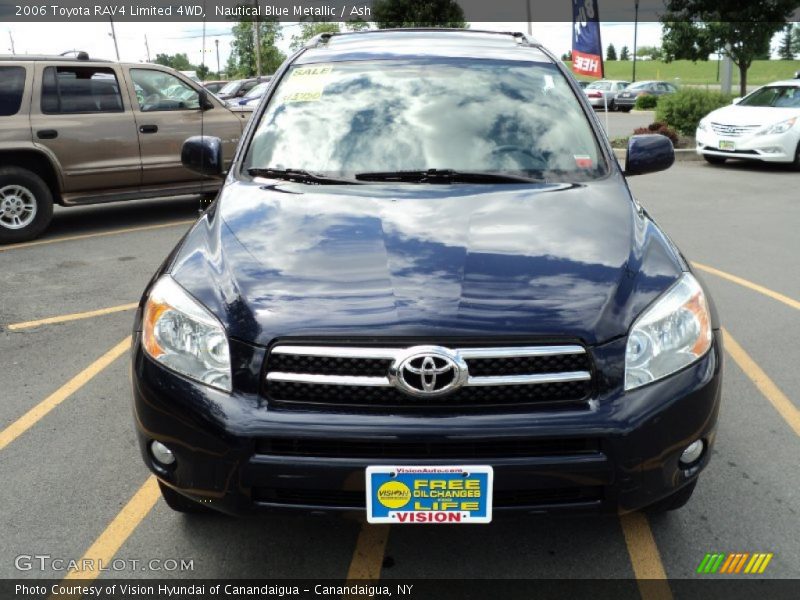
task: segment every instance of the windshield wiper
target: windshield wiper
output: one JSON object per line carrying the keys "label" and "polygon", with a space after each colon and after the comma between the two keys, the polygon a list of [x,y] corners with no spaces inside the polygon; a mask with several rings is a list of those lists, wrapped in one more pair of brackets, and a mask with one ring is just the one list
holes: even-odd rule
{"label": "windshield wiper", "polygon": [[430,169],[417,171],[397,171],[357,173],[354,178],[360,181],[371,181],[431,183],[451,183],[455,182],[472,183],[543,183],[545,179],[493,172],[479,172],[459,171],[451,169]]}
{"label": "windshield wiper", "polygon": [[361,182],[353,179],[340,178],[317,174],[301,169],[249,168],[246,172],[253,177],[264,177],[276,179],[281,179],[294,182],[324,185],[334,185],[361,184]]}

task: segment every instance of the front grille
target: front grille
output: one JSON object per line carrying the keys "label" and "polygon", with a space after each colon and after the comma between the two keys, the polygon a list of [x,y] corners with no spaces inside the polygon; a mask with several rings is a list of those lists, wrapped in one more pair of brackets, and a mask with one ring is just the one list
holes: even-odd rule
{"label": "front grille", "polygon": [[[356,509],[366,509],[365,492],[356,490],[320,490],[297,488],[269,488],[257,487],[252,489],[252,498],[254,502],[269,503],[286,505]],[[603,489],[599,486],[526,490],[493,490],[493,507],[498,509],[531,507],[588,502],[597,502],[603,499]]]}
{"label": "front grille", "polygon": [[389,440],[358,440],[315,438],[269,438],[257,440],[256,453],[261,455],[303,457],[338,458],[401,459],[405,460],[476,459],[535,457],[597,453],[601,450],[598,440],[585,438],[571,439],[519,439],[465,440],[425,442],[413,442]]}
{"label": "front grille", "polygon": [[[585,405],[593,390],[590,359],[584,347],[577,345],[515,346],[446,348],[441,346],[423,345],[409,347],[308,345],[281,343],[272,348],[266,361],[265,393],[270,404],[284,408],[303,408],[369,411],[390,409],[423,411],[444,410],[514,409],[534,405],[541,408]],[[421,375],[419,369],[435,370],[436,374]]]}
{"label": "front grille", "polygon": [[760,127],[759,125],[733,125],[717,123],[712,122],[711,125],[712,130],[718,135],[721,135],[727,137],[740,137],[749,133],[751,133]]}

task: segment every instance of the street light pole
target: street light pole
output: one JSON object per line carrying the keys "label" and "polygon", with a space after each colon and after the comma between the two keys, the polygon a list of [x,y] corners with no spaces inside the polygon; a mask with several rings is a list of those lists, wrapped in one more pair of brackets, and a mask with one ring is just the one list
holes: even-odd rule
{"label": "street light pole", "polygon": [[633,64],[632,83],[636,81],[636,71],[637,49],[638,20],[639,0],[634,0],[635,12],[634,36],[633,55]]}
{"label": "street light pole", "polygon": [[117,61],[118,62],[120,61],[120,57],[118,47],[113,20],[113,18],[109,17],[110,22],[111,26],[111,33],[114,43]]}
{"label": "street light pole", "polygon": [[11,31],[10,30],[8,31],[9,35],[11,44],[11,52],[13,56],[15,53],[15,49],[13,36]]}
{"label": "street light pole", "polygon": [[144,37],[145,43],[148,63],[151,62],[151,58],[150,54],[149,45],[146,33]]}
{"label": "street light pole", "polygon": [[216,52],[217,68],[217,78],[219,79],[221,76],[220,68],[219,49],[219,39],[215,39]]}

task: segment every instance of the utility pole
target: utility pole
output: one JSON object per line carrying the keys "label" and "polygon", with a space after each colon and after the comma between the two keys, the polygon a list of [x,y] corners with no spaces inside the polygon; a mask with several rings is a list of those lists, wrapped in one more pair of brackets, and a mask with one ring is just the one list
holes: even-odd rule
{"label": "utility pole", "polygon": [[113,39],[116,54],[117,62],[121,61],[120,60],[120,57],[118,47],[113,20],[113,18],[109,17],[110,22],[111,26],[111,35]]}
{"label": "utility pole", "polygon": [[219,39],[215,39],[216,52],[217,70],[217,78],[219,79],[221,76],[220,68],[219,49]]}
{"label": "utility pole", "polygon": [[261,76],[261,68],[260,45],[260,30],[258,20],[256,16],[253,21],[254,50],[256,65],[256,76]]}
{"label": "utility pole", "polygon": [[147,61],[150,62],[151,62],[151,58],[147,36],[146,33],[144,37],[145,42],[147,57]]}
{"label": "utility pole", "polygon": [[8,31],[9,35],[11,44],[11,52],[13,56],[15,53],[15,49],[13,36],[11,30]]}
{"label": "utility pole", "polygon": [[639,0],[634,0],[635,12],[634,38],[633,53],[633,64],[632,83],[636,81],[636,71],[637,49],[638,20]]}
{"label": "utility pole", "polygon": [[526,0],[527,22],[527,30],[528,36],[532,36],[532,27],[531,20],[532,16],[531,9],[530,0]]}

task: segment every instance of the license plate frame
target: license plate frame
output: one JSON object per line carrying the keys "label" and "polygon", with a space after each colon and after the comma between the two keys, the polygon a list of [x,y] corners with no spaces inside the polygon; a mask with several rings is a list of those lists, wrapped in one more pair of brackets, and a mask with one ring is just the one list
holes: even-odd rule
{"label": "license plate frame", "polygon": [[493,469],[490,465],[420,465],[405,466],[368,466],[365,473],[366,486],[367,521],[371,523],[410,524],[467,524],[490,523],[492,519]]}

